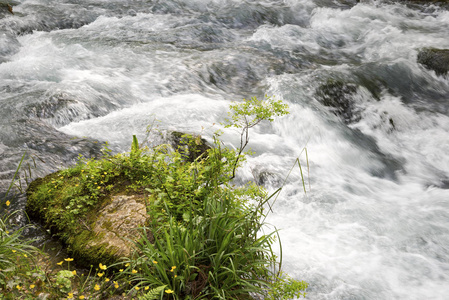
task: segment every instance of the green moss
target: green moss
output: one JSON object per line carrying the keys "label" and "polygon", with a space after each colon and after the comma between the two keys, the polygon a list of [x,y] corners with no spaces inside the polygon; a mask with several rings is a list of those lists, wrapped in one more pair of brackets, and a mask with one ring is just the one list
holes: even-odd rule
{"label": "green moss", "polygon": [[104,264],[109,265],[117,261],[118,257],[116,256],[118,249],[105,243],[96,244],[102,240],[102,235],[95,235],[92,231],[84,230],[78,235],[70,237],[67,242],[69,245],[69,250],[74,258],[78,263],[81,262],[85,266],[96,265],[100,262]]}
{"label": "green moss", "polygon": [[107,230],[111,230],[112,226],[112,222],[108,220],[106,221],[102,224],[102,228],[106,229]]}

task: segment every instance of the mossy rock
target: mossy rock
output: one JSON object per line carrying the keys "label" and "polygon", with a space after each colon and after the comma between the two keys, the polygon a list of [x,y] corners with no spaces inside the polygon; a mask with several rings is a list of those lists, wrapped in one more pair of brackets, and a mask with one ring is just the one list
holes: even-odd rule
{"label": "mossy rock", "polygon": [[422,49],[418,54],[417,61],[428,69],[435,71],[437,75],[444,75],[448,74],[449,70],[449,49],[441,49],[430,48],[426,49]]}
{"label": "mossy rock", "polygon": [[144,226],[147,220],[145,196],[141,195],[110,195],[103,197],[85,213],[75,217],[67,217],[66,200],[61,198],[54,194],[47,193],[49,183],[59,180],[62,184],[58,185],[58,189],[62,192],[67,192],[75,182],[75,178],[61,178],[60,172],[56,172],[45,177],[37,179],[30,184],[27,190],[27,200],[26,211],[31,218],[38,220],[67,246],[70,255],[74,257],[79,265],[87,267],[101,263],[109,265],[116,262],[123,257],[130,257],[132,250],[133,242],[139,238],[138,227]]}

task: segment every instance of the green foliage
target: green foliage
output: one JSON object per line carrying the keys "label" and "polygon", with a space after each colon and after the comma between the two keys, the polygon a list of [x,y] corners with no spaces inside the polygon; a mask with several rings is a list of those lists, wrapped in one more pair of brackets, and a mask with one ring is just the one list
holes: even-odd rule
{"label": "green foliage", "polygon": [[[118,286],[120,282],[130,282],[133,288],[128,289],[129,295],[141,295],[143,299],[249,299],[252,294],[277,297],[276,291],[284,291],[288,293],[304,289],[306,285],[296,285],[295,281],[276,279],[278,265],[272,247],[277,235],[276,230],[267,234],[263,233],[266,228],[264,206],[271,199],[261,187],[251,184],[237,188],[232,185],[236,170],[245,159],[244,151],[249,141],[248,130],[263,121],[272,121],[274,117],[286,114],[288,106],[267,96],[263,101],[253,98],[231,106],[231,114],[225,126],[240,129],[241,144],[237,149],[224,148],[219,140],[219,133],[215,134],[213,147],[203,147],[201,151],[189,151],[202,140],[194,136],[181,136],[182,143],[178,150],[164,144],[151,149],[139,145],[137,138],[133,136],[131,152],[127,154],[107,155],[101,160],[92,160],[81,158],[76,166],[56,173],[32,184],[28,191],[27,211],[44,219],[46,224],[69,243],[79,243],[78,236],[87,243],[89,236],[89,227],[98,208],[110,201],[112,195],[127,193],[145,195],[148,214],[147,226],[142,229],[141,239],[136,242],[136,255],[126,261],[125,267],[114,280],[114,286]],[[68,286],[62,285],[67,291]]]}
{"label": "green foliage", "polygon": [[244,99],[243,102],[230,105],[229,118],[226,120],[225,127],[232,127],[246,129],[252,128],[264,120],[273,121],[275,116],[280,116],[288,114],[288,105],[279,100],[276,101],[274,96],[265,96],[265,100],[260,100],[253,96],[250,100]]}
{"label": "green foliage", "polygon": [[22,239],[22,232],[31,226],[27,226],[14,230],[10,224],[10,220],[19,212],[13,212],[0,218],[0,287],[13,286],[18,283],[16,275],[21,272],[20,267],[25,264],[32,264],[31,260],[37,251],[37,249],[29,244],[33,241]]}
{"label": "green foliage", "polygon": [[[152,287],[167,286],[166,290],[174,292],[172,296],[176,299],[221,297],[225,299],[232,299],[254,292],[263,293],[264,289],[268,288],[267,281],[270,276],[267,268],[274,263],[274,255],[271,250],[272,234],[262,235],[258,234],[260,227],[258,220],[262,213],[261,207],[247,206],[244,201],[239,201],[230,190],[219,190],[220,194],[204,199],[201,210],[196,211],[195,217],[185,216],[186,220],[180,223],[174,217],[170,217],[168,224],[162,227],[143,228],[142,238],[138,246],[140,255],[129,261],[130,265],[124,274],[133,275],[132,270],[141,270],[131,279],[135,283]],[[148,240],[148,232],[153,232],[153,238]]]}
{"label": "green foliage", "polygon": [[222,147],[217,137],[213,147],[207,150],[204,155],[193,161],[186,161],[179,152],[160,154],[158,159],[154,160],[158,176],[163,177],[163,184],[155,189],[148,189],[152,194],[153,201],[150,206],[149,212],[151,221],[148,227],[143,228],[140,241],[136,244],[138,249],[135,257],[125,261],[129,266],[122,274],[131,278],[131,283],[137,286],[144,285],[155,289],[165,286],[164,299],[251,299],[250,295],[263,295],[271,297],[279,297],[279,293],[284,291],[289,295],[298,295],[307,285],[298,285],[295,280],[276,277],[277,262],[272,246],[277,234],[276,230],[265,235],[262,231],[266,229],[264,205],[270,198],[262,188],[253,183],[236,189],[231,183],[235,170],[244,159],[243,151],[248,142],[248,129],[265,120],[271,121],[275,115],[286,114],[286,105],[269,98],[265,101],[253,99],[231,106],[231,116],[226,127],[242,128],[240,149],[231,150]]}
{"label": "green foliage", "polygon": [[282,272],[277,276],[275,276],[274,281],[271,289],[268,293],[268,297],[265,299],[272,300],[281,300],[279,299],[285,300],[292,299],[296,297],[305,297],[306,295],[305,291],[309,285],[306,282],[293,279],[293,278]]}
{"label": "green foliage", "polygon": [[75,276],[74,275],[71,271],[67,270],[60,270],[56,275],[56,283],[59,288],[61,292],[66,293],[70,292],[72,288],[71,278]]}

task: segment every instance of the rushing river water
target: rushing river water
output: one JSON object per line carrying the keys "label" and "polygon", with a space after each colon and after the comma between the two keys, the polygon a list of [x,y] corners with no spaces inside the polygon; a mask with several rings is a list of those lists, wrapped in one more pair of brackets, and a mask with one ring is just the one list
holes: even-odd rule
{"label": "rushing river water", "polygon": [[[304,195],[298,167],[294,169],[274,207],[268,221],[281,229],[284,269],[292,276],[310,283],[308,299],[449,299],[449,78],[437,75],[416,62],[418,51],[424,47],[449,48],[449,11],[436,5],[408,5],[401,3],[375,1],[285,0],[244,1],[238,0],[102,0],[13,0],[14,16],[6,10],[0,11],[0,172],[1,190],[5,190],[24,151],[34,177],[41,176],[73,163],[79,154],[95,155],[106,140],[115,151],[128,151],[132,134],[144,138],[146,126],[154,121],[159,130],[175,130],[201,134],[208,140],[224,118],[230,102],[253,96],[273,95],[289,104],[291,113],[271,124],[263,124],[251,131],[250,146],[255,152],[238,175],[240,182],[264,176],[266,188],[273,190],[277,188],[298,157],[310,186]],[[322,103],[331,93],[350,103],[350,111],[342,113]],[[226,143],[237,146],[238,138],[234,132],[226,130],[223,136]],[[304,146],[307,150],[310,169],[307,173]]]}

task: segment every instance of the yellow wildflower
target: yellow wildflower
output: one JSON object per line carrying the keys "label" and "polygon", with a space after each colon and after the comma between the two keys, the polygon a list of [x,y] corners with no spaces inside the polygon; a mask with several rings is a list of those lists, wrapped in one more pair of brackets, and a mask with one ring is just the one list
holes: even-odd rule
{"label": "yellow wildflower", "polygon": [[72,274],[75,275],[77,274],[75,269],[74,271],[73,269]]}
{"label": "yellow wildflower", "polygon": [[134,274],[138,272],[138,270],[137,272],[134,268],[132,271],[133,275]]}
{"label": "yellow wildflower", "polygon": [[170,271],[170,272],[174,272],[174,271],[176,268],[176,266],[172,266],[171,270]]}
{"label": "yellow wildflower", "polygon": [[101,262],[99,265],[99,268],[102,270],[106,270],[107,268],[107,266],[102,264]]}
{"label": "yellow wildflower", "polygon": [[84,295],[80,295],[79,298],[80,299],[85,299],[85,296]]}
{"label": "yellow wildflower", "polygon": [[73,293],[68,293],[68,294],[67,298],[70,299],[74,298],[73,297]]}
{"label": "yellow wildflower", "polygon": [[96,291],[100,290],[100,287],[97,283],[94,288]]}
{"label": "yellow wildflower", "polygon": [[111,280],[109,278],[105,278],[105,282],[109,282]]}
{"label": "yellow wildflower", "polygon": [[141,289],[137,286],[134,288],[137,290]]}
{"label": "yellow wildflower", "polygon": [[153,261],[154,265],[155,264],[159,263],[157,261]]}
{"label": "yellow wildflower", "polygon": [[56,264],[59,265],[61,266],[63,263],[63,261],[60,262]]}
{"label": "yellow wildflower", "polygon": [[68,258],[64,259],[65,261],[69,262],[75,260],[72,258]]}
{"label": "yellow wildflower", "polygon": [[164,291],[168,294],[170,294],[174,293],[174,291],[170,289],[168,289]]}
{"label": "yellow wildflower", "polygon": [[103,273],[99,273],[97,274],[99,278],[100,277],[101,277],[105,274]]}
{"label": "yellow wildflower", "polygon": [[32,289],[34,289],[35,285],[33,284],[31,284],[29,288]]}
{"label": "yellow wildflower", "polygon": [[123,269],[119,269],[119,272],[123,272]]}
{"label": "yellow wildflower", "polygon": [[19,285],[16,285],[16,288],[19,290],[23,288]]}
{"label": "yellow wildflower", "polygon": [[117,289],[119,287],[118,283],[114,281],[114,287]]}
{"label": "yellow wildflower", "polygon": [[6,206],[9,206],[10,205],[10,201],[8,199],[6,202]]}
{"label": "yellow wildflower", "polygon": [[23,254],[24,257],[27,258],[27,254]]}
{"label": "yellow wildflower", "polygon": [[13,249],[14,250],[10,250],[14,253],[17,251]]}
{"label": "yellow wildflower", "polygon": [[126,262],[125,267],[127,267],[131,264],[129,263],[127,263]]}

